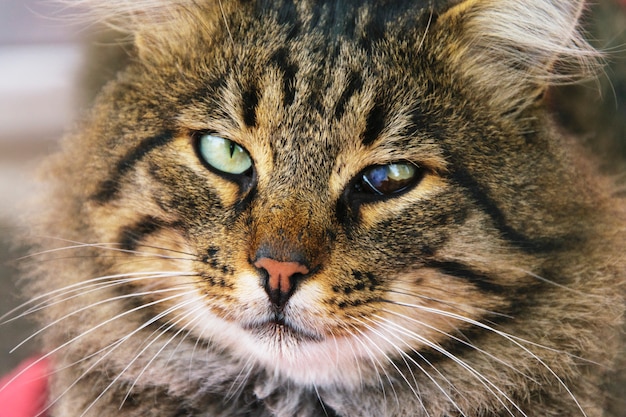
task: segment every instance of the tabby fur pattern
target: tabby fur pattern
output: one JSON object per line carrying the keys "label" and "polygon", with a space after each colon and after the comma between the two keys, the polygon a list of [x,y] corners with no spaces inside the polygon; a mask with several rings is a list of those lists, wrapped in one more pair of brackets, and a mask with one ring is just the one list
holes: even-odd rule
{"label": "tabby fur pattern", "polygon": [[[585,6],[578,0],[349,1],[306,0],[84,1],[94,18],[129,34],[129,63],[100,93],[92,108],[45,166],[46,191],[32,213],[34,255],[27,260],[27,289],[35,297],[14,315],[36,315],[43,328],[37,334],[54,365],[48,411],[51,416],[238,416],[593,417],[606,415],[605,385],[619,350],[626,270],[624,193],[597,173],[593,159],[554,123],[543,102],[549,87],[587,77],[597,69],[598,54],[583,38],[578,25]],[[253,166],[243,174],[221,172],[203,160],[197,142],[206,135],[225,139],[249,155]],[[380,195],[363,189],[363,175],[393,163],[414,168],[409,186]],[[274,276],[260,259],[296,266],[297,272]]]}

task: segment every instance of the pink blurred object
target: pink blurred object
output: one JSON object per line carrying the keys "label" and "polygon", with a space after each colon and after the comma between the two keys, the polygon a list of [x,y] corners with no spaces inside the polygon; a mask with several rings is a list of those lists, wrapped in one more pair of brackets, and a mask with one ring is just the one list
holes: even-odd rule
{"label": "pink blurred object", "polygon": [[45,403],[47,398],[48,386],[48,360],[38,357],[34,357],[25,361],[16,369],[11,373],[3,377],[0,381],[0,417],[45,417]]}

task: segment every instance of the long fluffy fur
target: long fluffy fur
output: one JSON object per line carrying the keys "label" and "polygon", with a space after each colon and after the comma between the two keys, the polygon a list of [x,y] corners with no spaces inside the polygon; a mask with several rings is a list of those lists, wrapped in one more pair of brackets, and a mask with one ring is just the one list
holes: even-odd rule
{"label": "long fluffy fur", "polygon": [[[493,90],[493,107],[509,110],[516,107],[519,112],[529,105],[547,86],[578,81],[597,75],[602,55],[585,40],[580,25],[580,19],[585,10],[585,3],[580,0],[573,1],[517,0],[485,1],[465,1],[449,12],[444,18],[462,19],[466,34],[458,44],[454,44],[452,53],[467,77],[475,82],[478,89]],[[507,89],[493,89],[497,85],[509,85]],[[494,80],[502,81],[494,84]]]}
{"label": "long fluffy fur", "polygon": [[[44,313],[44,343],[56,360],[51,404],[61,416],[80,410],[91,416],[123,408],[126,415],[205,415],[312,416],[327,413],[354,416],[545,415],[601,416],[603,365],[611,363],[616,343],[612,335],[623,314],[623,243],[624,214],[607,181],[597,178],[572,141],[562,136],[536,101],[547,86],[582,76],[594,68],[597,55],[581,37],[577,21],[583,9],[582,2],[489,0],[430,2],[427,8],[393,8],[381,23],[374,14],[388,3],[340,3],[355,25],[335,24],[331,7],[319,12],[320,20],[308,28],[318,2],[259,3],[282,8],[255,21],[251,2],[151,1],[82,1],[67,4],[92,9],[91,17],[134,35],[137,56],[103,91],[88,119],[66,141],[62,153],[48,164],[52,197],[40,205],[43,233],[61,237],[49,252],[44,241],[28,287],[40,295],[25,306]],[[250,258],[267,249],[283,256],[292,245],[318,263],[313,275],[302,281],[279,317]],[[252,155],[259,181],[255,192],[242,199],[242,185],[207,168],[192,143],[208,131],[232,138]],[[361,201],[355,184],[366,169],[408,159],[423,175],[413,188],[387,199]],[[296,35],[294,19],[305,29]]]}
{"label": "long fluffy fur", "polygon": [[[464,34],[458,41],[449,45],[450,54],[463,70],[463,76],[473,84],[475,88],[492,92],[492,107],[503,109],[503,113],[518,114],[531,104],[550,85],[570,83],[594,77],[601,66],[602,55],[587,42],[580,25],[580,20],[586,9],[585,0],[471,0],[465,1],[449,0],[447,4],[454,5],[440,19],[460,19]],[[163,23],[176,19],[194,7],[195,0],[156,1],[152,0],[141,0],[137,1],[65,0],[67,7],[78,10],[76,18],[107,24],[119,31],[156,37]],[[221,9],[232,6],[232,1],[215,1],[212,7]],[[507,89],[498,88],[504,84],[509,85]],[[492,81],[501,80],[501,84]]]}

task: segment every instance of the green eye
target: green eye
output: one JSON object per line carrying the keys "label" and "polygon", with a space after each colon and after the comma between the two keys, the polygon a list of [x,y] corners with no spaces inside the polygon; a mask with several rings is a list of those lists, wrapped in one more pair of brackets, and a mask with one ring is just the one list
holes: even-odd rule
{"label": "green eye", "polygon": [[218,171],[229,174],[237,175],[246,173],[252,166],[252,161],[250,156],[246,150],[234,142],[230,140],[208,134],[205,134],[200,137],[198,144],[198,150],[201,158],[211,167]]}

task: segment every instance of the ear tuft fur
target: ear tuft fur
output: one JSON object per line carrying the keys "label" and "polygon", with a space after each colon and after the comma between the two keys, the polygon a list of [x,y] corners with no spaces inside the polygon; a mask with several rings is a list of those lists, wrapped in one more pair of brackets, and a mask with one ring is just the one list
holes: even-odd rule
{"label": "ear tuft fur", "polygon": [[167,20],[174,14],[184,8],[194,4],[195,0],[68,0],[55,0],[60,4],[64,6],[63,15],[73,18],[82,23],[97,23],[107,25],[119,31],[131,33],[136,33],[144,26],[153,24],[154,25]]}
{"label": "ear tuft fur", "polygon": [[449,47],[449,56],[463,75],[481,91],[491,91],[493,106],[507,111],[522,110],[535,100],[547,86],[574,82],[595,76],[600,65],[601,54],[587,43],[580,30],[579,22],[584,10],[584,0],[464,0],[440,17],[440,22],[444,24],[460,25],[461,34],[460,41]]}

